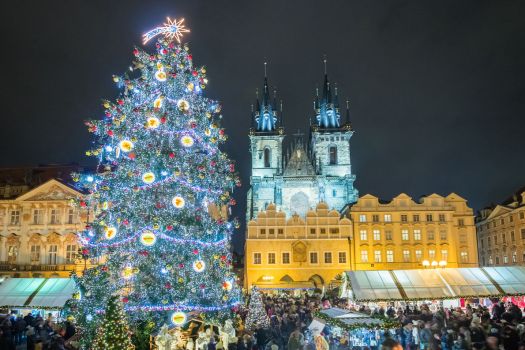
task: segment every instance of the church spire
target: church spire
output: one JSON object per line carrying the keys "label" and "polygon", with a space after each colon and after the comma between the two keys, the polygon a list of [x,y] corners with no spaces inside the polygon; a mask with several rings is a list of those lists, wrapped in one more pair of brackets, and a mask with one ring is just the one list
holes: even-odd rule
{"label": "church spire", "polygon": [[[316,90],[315,114],[317,121],[317,126],[320,128],[340,128],[340,118],[337,85],[333,89],[329,81],[327,73],[327,60],[325,56],[324,61],[324,80],[322,90],[322,95],[319,102],[318,90]],[[333,95],[333,90],[335,90],[335,95]]]}
{"label": "church spire", "polygon": [[256,132],[272,132],[276,131],[277,127],[277,116],[276,95],[276,91],[274,88],[274,95],[273,104],[270,98],[270,90],[268,82],[267,71],[267,62],[264,62],[264,80],[261,101],[259,101],[259,97],[257,93],[257,97],[256,108],[255,112],[254,117],[256,124]]}

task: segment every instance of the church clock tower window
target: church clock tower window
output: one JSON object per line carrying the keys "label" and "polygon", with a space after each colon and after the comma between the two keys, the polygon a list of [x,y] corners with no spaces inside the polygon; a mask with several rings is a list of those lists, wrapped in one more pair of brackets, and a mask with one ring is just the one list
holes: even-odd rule
{"label": "church clock tower window", "polygon": [[269,168],[270,166],[270,160],[271,152],[269,148],[268,147],[264,149],[264,166],[265,168]]}
{"label": "church clock tower window", "polygon": [[336,165],[337,163],[337,147],[335,146],[331,146],[329,149],[329,161],[330,165]]}

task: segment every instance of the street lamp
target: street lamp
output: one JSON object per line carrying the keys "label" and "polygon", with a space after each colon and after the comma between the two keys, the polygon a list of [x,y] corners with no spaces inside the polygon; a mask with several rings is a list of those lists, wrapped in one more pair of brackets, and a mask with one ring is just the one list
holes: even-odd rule
{"label": "street lamp", "polygon": [[432,261],[431,265],[434,269],[435,268],[438,266],[438,262],[436,261]]}
{"label": "street lamp", "polygon": [[423,260],[422,263],[422,265],[426,268],[430,266],[430,262],[427,260]]}
{"label": "street lamp", "polygon": [[447,261],[443,260],[442,259],[439,263],[439,266],[443,268],[445,268],[447,265]]}

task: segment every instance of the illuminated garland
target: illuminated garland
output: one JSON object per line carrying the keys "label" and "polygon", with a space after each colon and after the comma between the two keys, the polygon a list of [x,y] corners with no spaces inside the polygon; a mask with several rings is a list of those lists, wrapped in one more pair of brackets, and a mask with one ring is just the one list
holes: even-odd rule
{"label": "illuminated garland", "polygon": [[363,314],[364,317],[377,320],[378,323],[367,323],[363,322],[348,324],[343,321],[339,318],[334,318],[327,315],[318,311],[314,313],[314,317],[320,319],[333,326],[338,327],[347,331],[351,331],[359,329],[378,330],[399,328],[402,325],[399,321],[375,315],[374,316],[370,316]]}
{"label": "illuminated garland", "polygon": [[[163,311],[189,311],[210,312],[214,312],[229,309],[240,304],[239,300],[234,302],[230,303],[219,306],[204,306],[186,305],[181,303],[177,303],[168,305],[143,305],[124,307],[124,311],[128,312],[145,311],[149,312],[156,311],[156,312]],[[103,314],[105,309],[97,309],[96,312],[98,314]]]}

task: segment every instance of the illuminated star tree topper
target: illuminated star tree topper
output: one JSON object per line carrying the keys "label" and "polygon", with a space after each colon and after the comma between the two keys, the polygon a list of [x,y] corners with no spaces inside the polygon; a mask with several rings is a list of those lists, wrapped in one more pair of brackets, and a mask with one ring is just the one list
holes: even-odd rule
{"label": "illuminated star tree topper", "polygon": [[158,35],[164,35],[165,38],[169,40],[176,40],[179,44],[183,33],[187,33],[191,31],[184,26],[184,18],[180,19],[181,20],[173,19],[173,20],[169,17],[167,17],[167,22],[163,23],[163,25],[155,28],[149,31],[143,35],[143,44],[145,44],[153,38]]}

